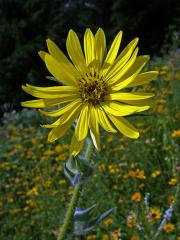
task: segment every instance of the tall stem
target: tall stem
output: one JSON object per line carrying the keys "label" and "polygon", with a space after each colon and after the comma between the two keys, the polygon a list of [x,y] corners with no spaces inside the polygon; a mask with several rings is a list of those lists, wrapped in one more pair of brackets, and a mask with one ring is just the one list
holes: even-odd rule
{"label": "tall stem", "polygon": [[[79,199],[81,188],[82,190],[82,185],[81,183],[77,183],[75,186],[72,198],[69,204],[68,208],[64,221],[62,228],[60,229],[60,233],[57,240],[65,240],[69,230],[72,225],[73,216],[75,211],[75,209]],[[85,154],[85,158],[86,160],[90,160],[91,155],[93,150],[93,145],[92,141],[88,139],[89,141],[86,150]]]}

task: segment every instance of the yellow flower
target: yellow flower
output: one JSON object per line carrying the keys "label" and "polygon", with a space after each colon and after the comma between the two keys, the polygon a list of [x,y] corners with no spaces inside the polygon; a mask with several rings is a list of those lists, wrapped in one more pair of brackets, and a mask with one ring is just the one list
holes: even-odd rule
{"label": "yellow flower", "polygon": [[32,189],[28,190],[26,194],[28,195],[32,195],[37,196],[39,195],[38,187],[33,187]]}
{"label": "yellow flower", "polygon": [[102,240],[110,240],[109,236],[106,234],[104,234],[101,239]]}
{"label": "yellow flower", "polygon": [[26,204],[30,207],[34,207],[35,205],[35,201],[31,199],[27,199],[29,200],[26,200]]}
{"label": "yellow flower", "polygon": [[121,229],[116,229],[118,230],[114,230],[111,235],[111,239],[114,240],[118,240],[121,235]]}
{"label": "yellow flower", "polygon": [[104,220],[104,225],[107,227],[112,224],[113,220],[110,218],[108,218]]}
{"label": "yellow flower", "polygon": [[173,138],[180,138],[180,129],[173,131],[171,135]]}
{"label": "yellow flower", "polygon": [[136,202],[140,202],[142,198],[142,196],[140,192],[136,192],[138,193],[133,194],[131,198],[131,200]]}
{"label": "yellow flower", "polygon": [[177,178],[171,178],[168,182],[169,185],[173,186],[177,184]]}
{"label": "yellow flower", "polygon": [[28,84],[22,87],[24,91],[39,99],[23,102],[21,106],[35,108],[47,108],[61,105],[62,107],[52,111],[41,111],[43,115],[59,118],[51,124],[43,125],[47,128],[52,128],[48,136],[49,142],[52,142],[64,135],[75,121],[76,123],[75,131],[71,143],[70,151],[72,155],[77,155],[83,147],[86,137],[89,132],[96,148],[100,150],[100,136],[99,125],[107,131],[114,133],[118,130],[124,135],[130,138],[139,138],[139,131],[127,121],[124,117],[130,115],[139,113],[148,109],[152,106],[152,101],[148,98],[154,97],[152,93],[122,91],[126,88],[133,87],[145,84],[157,77],[158,71],[141,72],[144,66],[149,60],[149,55],[137,56],[138,52],[137,44],[138,37],[131,41],[120,54],[118,54],[122,36],[122,31],[118,32],[106,56],[106,39],[103,31],[100,27],[94,36],[90,29],[86,29],[84,37],[84,54],[78,37],[74,31],[70,29],[66,43],[67,51],[71,60],[70,62],[60,49],[50,39],[46,40],[49,53],[40,50],[39,54],[45,63],[47,68],[57,82],[62,83],[63,85],[48,87],[36,87]]}
{"label": "yellow flower", "polygon": [[137,218],[135,213],[133,211],[129,216],[128,214],[127,221],[127,227],[129,228],[133,228],[136,224]]}
{"label": "yellow flower", "polygon": [[62,151],[62,146],[58,146],[60,145],[56,146],[55,147],[55,152],[60,153],[58,152]]}
{"label": "yellow flower", "polygon": [[152,178],[156,178],[161,175],[161,172],[159,170],[155,170],[157,171],[152,172],[151,176]]}
{"label": "yellow flower", "polygon": [[170,204],[174,203],[175,197],[171,195],[172,196],[168,196],[168,203]]}
{"label": "yellow flower", "polygon": [[152,222],[156,219],[160,219],[161,215],[161,211],[160,213],[159,209],[155,208],[151,208],[150,211],[151,212],[147,215],[149,216],[147,217],[149,222]]}
{"label": "yellow flower", "polygon": [[64,179],[61,180],[60,179],[58,183],[61,185],[65,185],[66,184],[66,180]]}
{"label": "yellow flower", "polygon": [[132,235],[130,239],[131,240],[137,240],[139,239],[135,236],[137,235]]}
{"label": "yellow flower", "polygon": [[14,201],[13,197],[11,196],[7,196],[7,202],[9,203],[13,203]]}
{"label": "yellow flower", "polygon": [[20,212],[22,210],[19,208],[12,208],[14,209],[10,210],[10,212],[13,216],[14,215]]}
{"label": "yellow flower", "polygon": [[49,179],[42,184],[46,187],[50,187],[52,185],[52,181],[53,180]]}
{"label": "yellow flower", "polygon": [[166,233],[170,233],[175,230],[175,225],[171,223],[168,223],[164,225],[163,229]]}
{"label": "yellow flower", "polygon": [[87,238],[87,240],[95,240],[95,236],[93,235],[89,235]]}

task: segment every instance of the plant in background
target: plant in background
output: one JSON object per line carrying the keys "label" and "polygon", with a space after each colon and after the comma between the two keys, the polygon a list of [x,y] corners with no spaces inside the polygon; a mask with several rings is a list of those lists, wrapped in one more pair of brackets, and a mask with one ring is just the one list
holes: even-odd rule
{"label": "plant in background", "polygon": [[[75,127],[74,134],[71,141],[70,156],[65,166],[65,174],[75,187],[73,196],[71,201],[62,227],[58,239],[65,239],[68,232],[72,231],[71,223],[74,222],[74,231],[76,235],[81,235],[89,233],[96,225],[112,212],[112,209],[108,210],[99,217],[94,214],[95,204],[88,209],[82,210],[77,208],[77,203],[84,181],[92,174],[93,170],[92,163],[89,162],[94,145],[97,150],[100,150],[100,126],[106,131],[114,133],[118,131],[130,138],[139,138],[139,131],[125,119],[124,116],[135,115],[140,115],[139,113],[150,108],[153,103],[150,99],[154,94],[148,93],[131,91],[131,87],[136,87],[147,83],[157,77],[158,71],[141,72],[143,68],[150,58],[146,55],[138,56],[137,37],[129,43],[119,55],[119,51],[122,35],[121,30],[116,36],[107,54],[106,53],[106,39],[103,31],[100,27],[94,36],[90,29],[85,30],[84,41],[84,55],[78,37],[74,31],[70,30],[67,38],[66,45],[70,61],[64,54],[51,40],[47,39],[48,53],[41,51],[38,53],[45,63],[48,70],[53,76],[48,78],[56,81],[60,85],[51,87],[38,87],[30,85],[23,86],[23,90],[39,99],[23,102],[21,106],[35,108],[49,108],[57,106],[57,108],[52,110],[40,111],[44,115],[57,118],[52,124],[42,125],[46,128],[52,128],[48,136],[48,140],[52,142],[65,135],[69,128],[75,123]],[[83,148],[85,143],[86,149],[86,154],[82,157],[77,157]],[[125,87],[128,90],[124,91]]]}

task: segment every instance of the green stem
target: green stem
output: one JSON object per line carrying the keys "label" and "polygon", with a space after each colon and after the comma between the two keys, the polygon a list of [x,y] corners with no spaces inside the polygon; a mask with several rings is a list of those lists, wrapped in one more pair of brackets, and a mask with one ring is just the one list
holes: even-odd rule
{"label": "green stem", "polygon": [[[77,205],[80,194],[80,192],[82,188],[82,184],[81,183],[77,183],[79,184],[76,184],[74,190],[72,198],[69,204],[67,213],[66,214],[64,222],[62,228],[60,228],[60,233],[57,240],[65,240],[71,225],[72,225],[72,221],[76,206]],[[91,140],[90,139],[85,153],[85,158],[86,160],[90,160],[91,155],[93,150],[93,144]]]}

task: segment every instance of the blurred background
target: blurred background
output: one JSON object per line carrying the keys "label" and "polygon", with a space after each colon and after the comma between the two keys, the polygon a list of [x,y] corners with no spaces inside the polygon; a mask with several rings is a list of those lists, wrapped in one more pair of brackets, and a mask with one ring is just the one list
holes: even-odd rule
{"label": "blurred background", "polygon": [[0,44],[1,48],[0,53],[0,115],[2,116],[3,112],[15,109],[20,110],[20,101],[31,98],[24,94],[21,89],[21,85],[26,82],[46,86],[52,82],[45,81],[45,76],[48,72],[37,54],[39,50],[46,50],[46,43],[45,41],[48,37],[54,41],[65,51],[65,41],[70,28],[74,29],[82,39],[85,28],[90,27],[94,32],[100,27],[104,28],[109,44],[119,30],[123,30],[123,36],[122,47],[128,43],[133,37],[140,37],[140,53],[156,56],[160,56],[167,53],[172,48],[176,49],[180,47],[179,35],[180,19],[180,4],[179,0],[135,0],[115,0],[111,1],[105,0],[101,1],[89,0],[53,0],[49,1],[37,0],[0,0]]}

